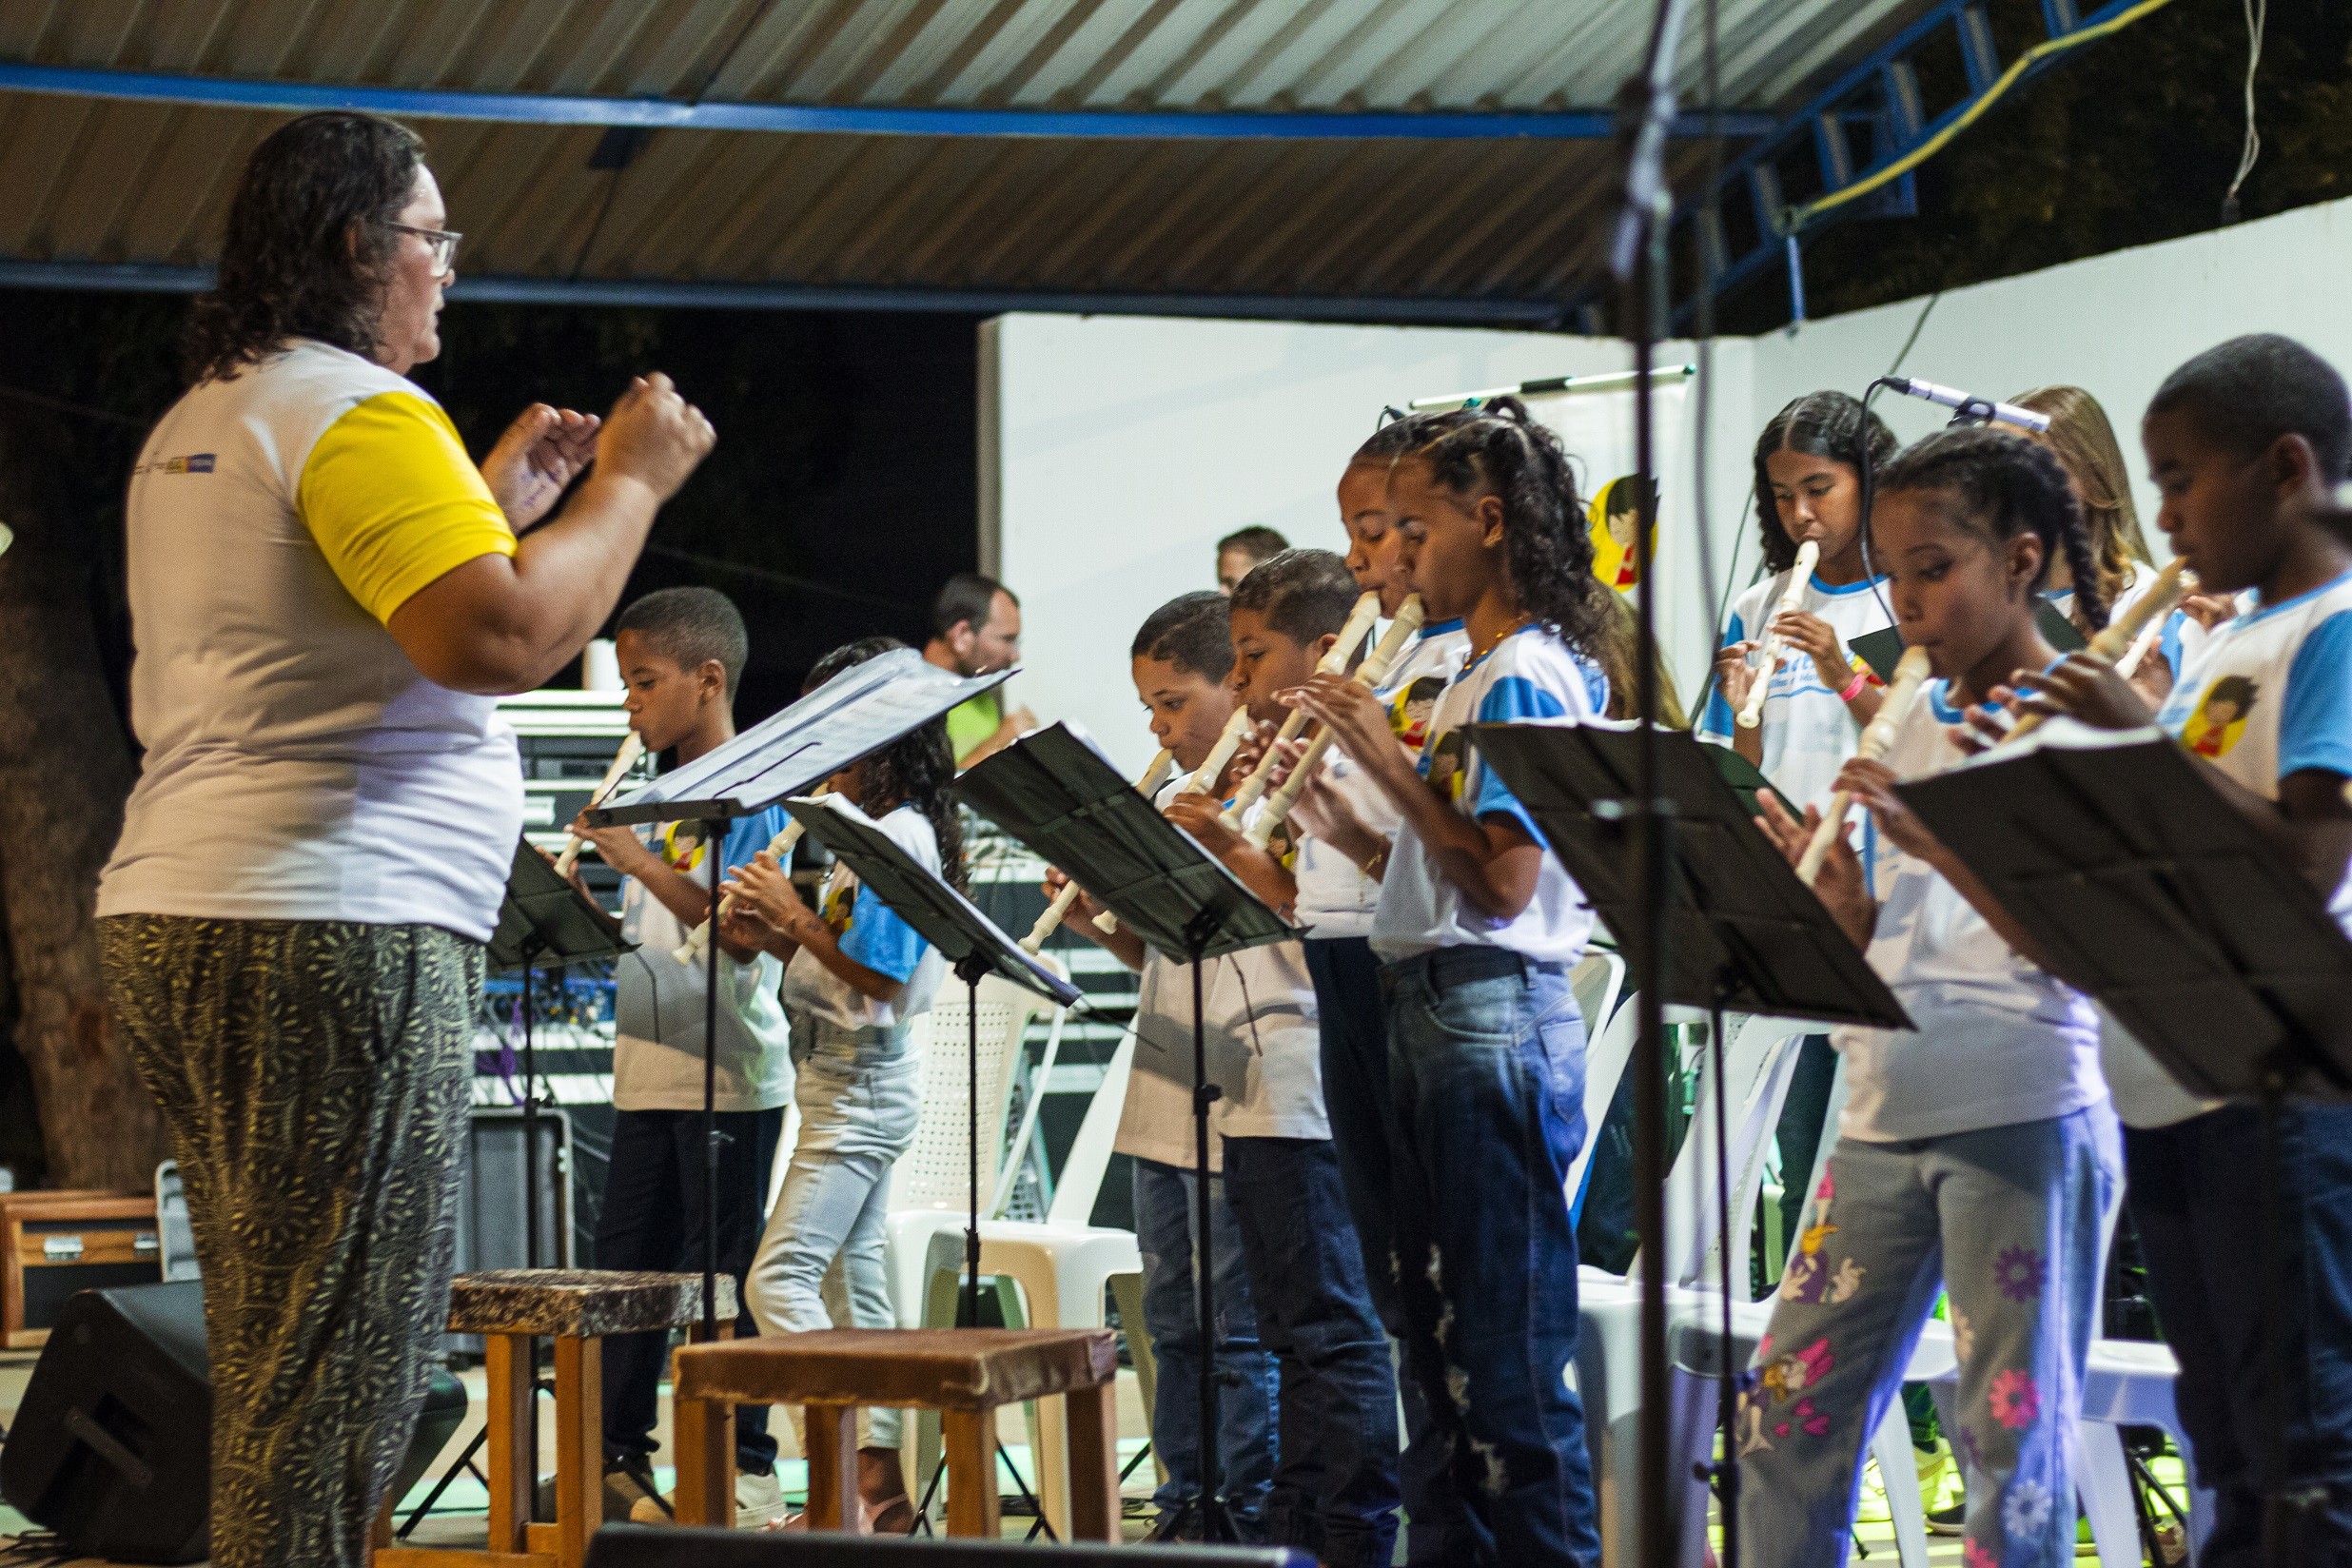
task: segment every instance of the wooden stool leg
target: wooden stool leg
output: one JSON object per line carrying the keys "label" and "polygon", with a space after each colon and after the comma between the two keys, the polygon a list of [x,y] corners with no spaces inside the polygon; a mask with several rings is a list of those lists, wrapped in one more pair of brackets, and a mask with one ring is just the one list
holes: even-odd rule
{"label": "wooden stool leg", "polygon": [[683,1398],[674,1400],[673,1424],[676,1477],[675,1497],[676,1523],[732,1529],[735,1518],[735,1451],[734,1406],[726,1403]]}
{"label": "wooden stool leg", "polygon": [[805,1407],[807,1479],[806,1522],[811,1530],[853,1530],[858,1527],[860,1500],[857,1482],[856,1405],[811,1404]]}
{"label": "wooden stool leg", "polygon": [[995,1539],[1001,1537],[1000,1504],[995,1463],[994,1409],[949,1409],[943,1412],[943,1434],[948,1468],[948,1536]]}
{"label": "wooden stool leg", "polygon": [[487,1492],[489,1499],[489,1550],[494,1553],[519,1553],[525,1550],[525,1527],[530,1515],[535,1478],[531,1474],[526,1424],[532,1420],[532,1373],[527,1353],[528,1340],[521,1336],[493,1334],[485,1338]]}
{"label": "wooden stool leg", "polygon": [[559,1568],[578,1568],[583,1561],[588,1539],[602,1523],[601,1354],[599,1339],[559,1336],[555,1339],[556,1425],[557,1555]]}
{"label": "wooden stool leg", "polygon": [[1115,1384],[1107,1382],[1093,1387],[1070,1390],[1067,1396],[1070,1525],[1070,1540],[1119,1542],[1122,1537],[1117,1470]]}

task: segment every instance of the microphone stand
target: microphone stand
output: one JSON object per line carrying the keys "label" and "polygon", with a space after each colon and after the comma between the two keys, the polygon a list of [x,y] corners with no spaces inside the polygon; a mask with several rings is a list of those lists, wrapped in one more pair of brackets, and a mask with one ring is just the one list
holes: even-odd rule
{"label": "microphone stand", "polygon": [[1686,0],[1658,0],[1641,76],[1627,83],[1620,96],[1620,127],[1628,145],[1623,206],[1612,245],[1612,271],[1619,284],[1634,358],[1637,491],[1637,683],[1639,727],[1638,799],[1624,813],[1633,823],[1640,940],[1635,947],[1637,999],[1635,1188],[1641,1267],[1641,1409],[1637,1445],[1638,1504],[1636,1561],[1649,1565],[1679,1562],[1679,1514],[1669,1492],[1671,1455],[1665,1263],[1666,1089],[1663,995],[1673,802],[1659,797],[1658,705],[1653,530],[1656,519],[1656,420],[1653,375],[1665,269],[1662,256],[1673,202],[1663,161],[1676,106],[1673,73]]}

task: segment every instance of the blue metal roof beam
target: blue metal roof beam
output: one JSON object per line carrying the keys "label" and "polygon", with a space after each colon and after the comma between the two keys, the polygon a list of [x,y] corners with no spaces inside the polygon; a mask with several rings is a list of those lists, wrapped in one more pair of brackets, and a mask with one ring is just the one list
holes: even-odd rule
{"label": "blue metal roof beam", "polygon": [[[399,117],[556,126],[616,127],[835,135],[1092,139],[1333,140],[1597,140],[1615,136],[1615,113],[1607,109],[1511,113],[1080,111],[704,102],[439,90],[80,69],[0,60],[0,90],[159,104],[291,112],[342,108]],[[1723,128],[1739,137],[1764,134],[1779,123],[1768,115],[1726,114]],[[1685,114],[1676,121],[1676,134],[1700,137],[1711,130],[1705,114]]]}
{"label": "blue metal roof beam", "polygon": [[[1566,319],[1561,302],[1516,297],[1309,296],[1215,294],[1131,294],[715,282],[480,276],[461,278],[450,291],[452,301],[677,308],[925,311],[986,314],[1030,312],[1499,326],[1554,330]],[[0,259],[0,286],[193,293],[212,287],[213,269],[200,266]]]}
{"label": "blue metal roof beam", "polygon": [[[1756,240],[1711,279],[1717,295],[1785,256],[1786,217],[1775,162],[1799,155],[1809,138],[1824,193],[1868,178],[1969,112],[2002,71],[1983,0],[1943,0],[1724,166],[1720,182],[1677,214],[1677,223],[1695,221],[1698,208],[1716,208],[1736,185],[1747,185],[1757,221]],[[1971,95],[1925,123],[1911,56],[1949,28],[1961,51]],[[2059,40],[2100,26],[2134,8],[2141,0],[2108,0],[2086,16],[2073,0],[2043,0],[2043,21],[2050,38]],[[1841,117],[1873,122],[1879,131],[1869,166],[1854,170],[1823,131]],[[1909,210],[1911,174],[1889,189],[1898,209]],[[1823,221],[1872,211],[1868,199]],[[1674,312],[1677,325],[1690,321],[1694,307],[1686,300]],[[2055,64],[2058,56],[2036,63],[2029,77]]]}

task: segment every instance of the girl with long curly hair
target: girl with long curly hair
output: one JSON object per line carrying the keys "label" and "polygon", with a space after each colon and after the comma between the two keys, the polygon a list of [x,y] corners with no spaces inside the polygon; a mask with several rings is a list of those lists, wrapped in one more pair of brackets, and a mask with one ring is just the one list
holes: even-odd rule
{"label": "girl with long curly hair", "polygon": [[1438,1430],[1457,1511],[1446,1560],[1597,1561],[1599,1548],[1580,1401],[1563,1382],[1578,1331],[1577,1250],[1561,1184],[1582,1143],[1583,1026],[1566,978],[1590,937],[1594,915],[1525,810],[1468,742],[1467,726],[1484,720],[1592,718],[1607,707],[1607,681],[1594,657],[1610,607],[1592,573],[1592,544],[1566,452],[1515,398],[1405,421],[1386,480],[1386,509],[1403,537],[1404,571],[1431,620],[1462,618],[1469,657],[1436,697],[1418,766],[1374,695],[1340,676],[1316,676],[1299,697],[1401,817],[1382,872],[1370,942],[1383,968],[1395,1132],[1392,1273],[1399,1289],[1406,1370]]}

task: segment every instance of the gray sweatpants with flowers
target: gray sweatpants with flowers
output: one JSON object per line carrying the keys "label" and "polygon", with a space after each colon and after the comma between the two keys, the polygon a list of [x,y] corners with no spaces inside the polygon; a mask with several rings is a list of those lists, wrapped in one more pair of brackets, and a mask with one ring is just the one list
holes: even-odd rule
{"label": "gray sweatpants with flowers", "polygon": [[1808,1207],[1797,1249],[1782,1283],[1737,1420],[1743,1551],[1756,1568],[1834,1568],[1850,1560],[1863,1452],[1891,1401],[1939,1292],[1946,1292],[1960,1372],[1950,1441],[1968,1474],[1964,1559],[1969,1568],[2060,1568],[2075,1560],[2075,1504],[2070,1473],[2083,1365],[2096,1322],[2104,1236],[2121,1192],[2120,1132],[2106,1103],[2060,1117],[1905,1142],[1841,1141]]}

